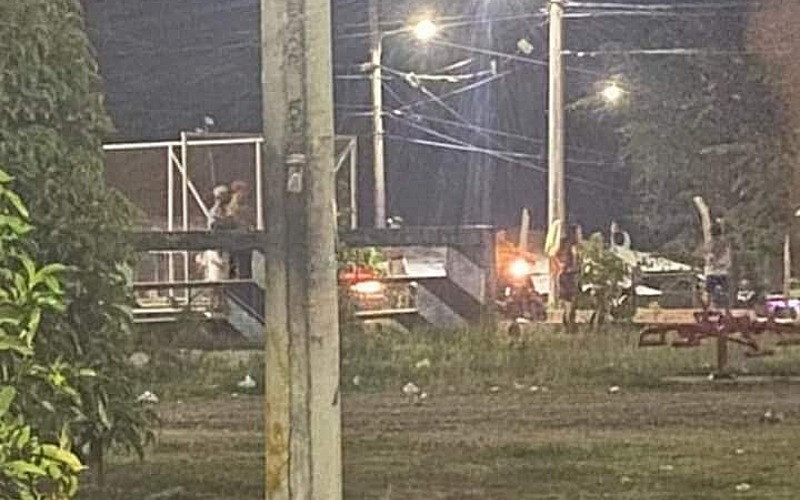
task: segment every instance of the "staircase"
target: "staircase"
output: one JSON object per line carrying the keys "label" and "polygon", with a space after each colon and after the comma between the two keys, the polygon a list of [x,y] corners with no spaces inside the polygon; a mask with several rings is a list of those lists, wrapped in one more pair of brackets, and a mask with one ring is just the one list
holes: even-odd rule
{"label": "staircase", "polygon": [[[265,305],[263,276],[256,274],[250,279],[234,279],[215,282],[202,280],[188,281],[165,281],[135,282],[133,286],[136,297],[136,306],[133,310],[134,323],[140,330],[149,332],[168,331],[173,333],[193,328],[202,330],[203,335],[197,335],[200,344],[207,344],[256,347],[263,345],[264,311]],[[253,269],[261,269],[263,265],[263,256],[254,253]]]}

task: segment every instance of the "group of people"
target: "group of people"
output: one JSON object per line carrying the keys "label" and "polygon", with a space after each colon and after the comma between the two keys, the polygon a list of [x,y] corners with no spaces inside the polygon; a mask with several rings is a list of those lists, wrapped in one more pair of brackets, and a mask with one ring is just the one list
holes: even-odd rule
{"label": "group of people", "polygon": [[[218,185],[213,190],[213,204],[209,210],[207,226],[210,231],[232,230],[249,230],[254,228],[253,212],[248,203],[248,185],[242,181],[235,181],[228,185]],[[251,277],[251,251],[228,253],[218,250],[207,250],[197,257],[197,263],[203,268],[206,281],[221,281],[227,279]]]}
{"label": "group of people", "polygon": [[[558,220],[549,229],[545,246],[545,253],[549,257],[551,269],[550,275],[557,278],[557,296],[563,312],[562,321],[565,328],[568,332],[574,331],[576,322],[576,300],[581,292],[580,277],[582,265],[581,261],[580,246],[583,238],[581,226],[574,224],[564,225]],[[732,252],[730,239],[726,233],[722,219],[712,219],[708,208],[702,198],[696,197],[694,202],[699,212],[703,236],[702,252],[704,261],[704,278],[701,302],[704,310],[723,310],[731,307],[731,298],[729,277],[732,267]],[[501,271],[507,267],[503,263],[519,257],[519,250],[505,238],[505,232],[501,232],[498,237],[497,256]],[[628,248],[630,244],[630,236],[615,223],[611,223],[610,244],[611,248]],[[747,279],[740,283],[736,296],[736,303],[741,306],[754,303],[757,295]]]}

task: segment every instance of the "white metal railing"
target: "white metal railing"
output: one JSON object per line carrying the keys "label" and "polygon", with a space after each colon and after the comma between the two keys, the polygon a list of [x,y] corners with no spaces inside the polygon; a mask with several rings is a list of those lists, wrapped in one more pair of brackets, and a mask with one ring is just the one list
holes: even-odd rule
{"label": "white metal railing", "polygon": [[[102,145],[105,152],[126,151],[130,152],[163,149],[166,172],[166,230],[169,232],[190,230],[190,210],[193,204],[200,210],[205,218],[209,218],[210,210],[191,178],[192,167],[189,161],[190,147],[235,146],[252,147],[254,153],[253,176],[255,180],[255,228],[261,232],[265,229],[264,212],[264,186],[262,158],[262,145],[265,139],[256,135],[233,135],[229,137],[204,137],[185,132],[181,132],[180,140],[130,143],[115,143]],[[355,229],[358,223],[357,198],[357,138],[352,136],[342,136],[336,138],[338,144],[347,141],[344,147],[337,147],[341,152],[335,160],[335,173],[339,173],[346,164],[348,168],[349,179],[350,228]],[[167,263],[167,275],[165,280],[156,264],[156,280],[176,283],[177,273],[176,264],[180,265],[182,278],[187,280],[190,275],[190,253],[185,251],[168,251],[166,252],[151,252],[157,259],[166,255]],[[176,213],[176,196],[180,202],[179,213]],[[169,296],[175,296],[172,290]]]}

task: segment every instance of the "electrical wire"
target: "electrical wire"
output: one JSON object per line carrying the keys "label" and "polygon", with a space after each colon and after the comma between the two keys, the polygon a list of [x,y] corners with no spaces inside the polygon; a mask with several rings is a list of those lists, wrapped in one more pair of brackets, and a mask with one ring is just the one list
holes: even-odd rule
{"label": "electrical wire", "polygon": [[[466,27],[489,23],[518,21],[526,19],[541,18],[548,16],[543,12],[532,13],[504,16],[500,16],[492,18],[480,18],[473,16],[469,16],[439,17],[432,19],[442,29],[448,29]],[[383,21],[379,24],[387,26],[398,26],[400,27],[387,30],[389,33],[396,34],[413,31],[413,27],[408,27],[406,20],[398,20],[394,21]],[[371,32],[367,31],[352,33],[344,33],[335,35],[335,39],[366,38],[371,36]],[[361,23],[359,24],[342,26],[346,29],[356,27],[362,28],[369,27],[369,23]]]}
{"label": "electrical wire", "polygon": [[[545,175],[549,171],[545,168],[530,161],[523,160],[515,157],[521,155],[517,152],[499,151],[480,147],[470,143],[426,127],[420,125],[402,117],[394,115],[387,115],[402,122],[409,126],[427,134],[449,142],[448,146],[460,146],[463,148],[470,148],[469,152],[484,154],[506,162],[530,168]],[[625,192],[610,185],[571,175],[565,175],[565,179],[575,182],[602,188],[610,191],[621,192]],[[431,143],[426,145],[433,146],[438,144]],[[414,139],[421,141],[424,139]]]}
{"label": "electrical wire", "polygon": [[565,8],[615,9],[638,10],[671,10],[688,9],[717,9],[736,8],[744,6],[752,6],[753,2],[757,4],[758,0],[732,0],[727,2],[708,2],[686,3],[658,4],[626,3],[598,2],[566,2]]}
{"label": "electrical wire", "polygon": [[[448,99],[457,95],[470,91],[498,80],[502,79],[516,71],[517,68],[512,68],[491,76],[445,93],[437,97],[441,100]],[[402,106],[398,109],[402,111],[411,109],[421,105],[433,102],[433,100],[429,98],[425,98]]]}
{"label": "electrical wire", "polygon": [[[531,138],[519,135],[506,133],[501,131],[485,128],[471,122],[457,111],[445,103],[422,85],[413,85],[412,87],[423,91],[428,97],[441,106],[449,113],[456,117],[458,121],[454,121],[417,114],[412,114],[412,118],[419,118],[435,122],[444,123],[464,129],[471,130],[478,133],[490,142],[501,147],[490,135],[501,136],[508,138],[514,138],[522,140],[526,142],[536,142],[543,143],[545,140]],[[391,86],[384,82],[382,87],[402,106],[408,105]],[[612,163],[593,160],[573,160],[571,159],[567,162],[578,164],[601,165],[608,165]],[[404,112],[398,109],[387,112],[403,116]],[[542,156],[535,156],[535,158],[542,159]]]}
{"label": "electrical wire", "polygon": [[496,71],[490,69],[471,73],[457,74],[420,74],[413,72],[407,72],[395,69],[387,66],[381,65],[383,70],[408,82],[416,82],[413,84],[418,84],[422,81],[440,82],[447,83],[458,83],[465,81],[477,79],[496,74]]}
{"label": "electrical wire", "polygon": [[738,17],[744,15],[746,12],[685,12],[631,11],[600,11],[596,12],[570,12],[563,15],[564,19],[576,20],[615,17],[634,17],[657,18],[691,18],[714,17],[734,16]]}
{"label": "electrical wire", "polygon": [[[454,117],[462,123],[468,126],[474,126],[468,119],[429,90],[422,84],[418,82],[412,82],[406,79],[406,81],[412,88],[416,88]],[[503,147],[492,136],[480,131],[476,132],[490,143],[496,146]]]}
{"label": "electrical wire", "polygon": [[[514,61],[544,67],[549,67],[549,62],[545,60],[537,59],[494,50],[490,49],[449,42],[442,40],[432,40],[427,43],[435,45],[462,50],[468,52],[483,54]],[[569,66],[565,66],[564,70],[579,73],[594,75],[594,76],[603,74],[597,71],[574,67]]]}
{"label": "electrical wire", "polygon": [[594,57],[608,55],[664,55],[687,56],[711,56],[715,55],[726,56],[740,56],[760,54],[788,55],[792,51],[758,51],[736,50],[722,50],[702,48],[663,48],[661,49],[632,49],[610,50],[588,51],[578,51],[566,50],[562,52],[564,55],[580,57]]}

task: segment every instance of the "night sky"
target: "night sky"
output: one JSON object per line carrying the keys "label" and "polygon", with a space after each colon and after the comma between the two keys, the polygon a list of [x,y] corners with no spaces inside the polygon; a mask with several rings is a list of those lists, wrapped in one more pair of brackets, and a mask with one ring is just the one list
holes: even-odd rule
{"label": "night sky", "polygon": [[[543,227],[546,214],[547,58],[547,23],[541,12],[542,4],[523,0],[491,1],[386,0],[382,14],[383,29],[392,30],[422,12],[435,12],[446,27],[436,44],[423,46],[402,34],[385,39],[384,65],[399,72],[385,82],[384,103],[388,113],[386,146],[389,214],[402,216],[408,224],[488,223],[514,227],[524,206],[532,210],[536,227]],[[218,132],[260,132],[261,124],[259,25],[258,0],[173,0],[166,2],[115,0],[84,0],[90,37],[96,49],[105,86],[108,108],[117,129],[113,141],[133,141],[176,138],[181,130],[194,130],[206,115],[213,116]],[[606,227],[610,220],[624,215],[627,204],[626,178],[615,135],[616,121],[613,111],[587,114],[569,111],[567,121],[567,183],[570,218],[583,224],[589,231]],[[565,48],[576,51],[664,47],[663,39],[671,40],[671,47],[740,47],[742,38],[744,13],[707,17],[708,23],[686,22],[686,18],[621,15],[566,21]],[[359,64],[368,60],[366,0],[334,0],[337,133],[360,136],[361,208],[368,215],[371,204],[371,152],[368,81],[360,78]],[[597,92],[598,85],[610,78],[611,58],[566,56],[569,103]],[[448,72],[464,78],[456,83],[423,82],[422,88],[414,88],[401,73],[440,74],[454,62],[463,65]],[[539,62],[475,53],[456,46],[478,47]],[[419,141],[465,145],[484,152],[463,151]],[[437,102],[431,96],[448,94],[475,83],[475,88]],[[529,42],[533,51],[524,55],[516,46],[521,38]],[[588,11],[571,7],[570,12]]]}

